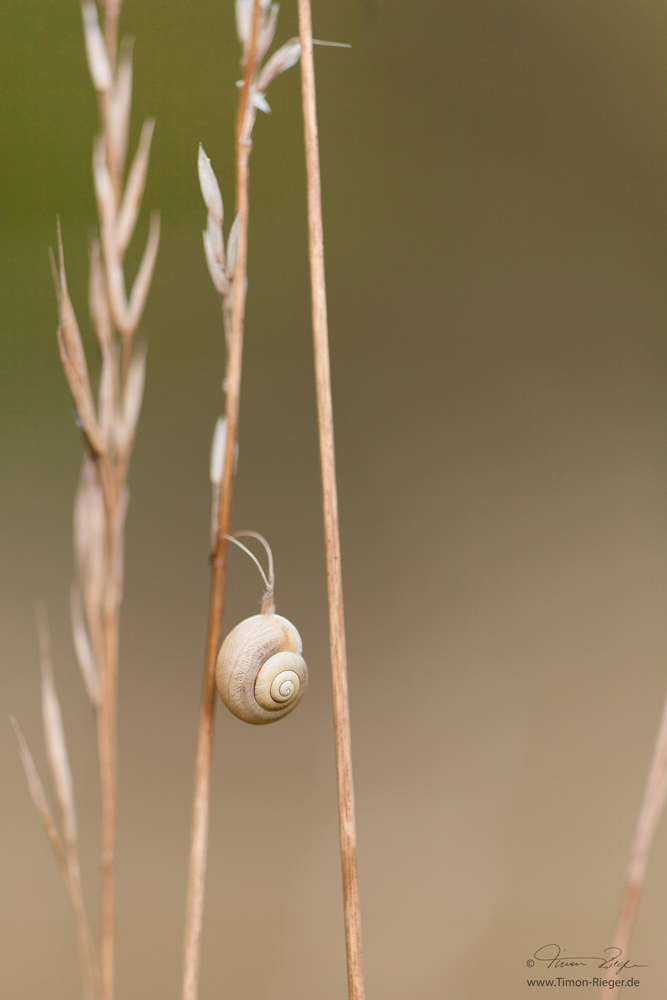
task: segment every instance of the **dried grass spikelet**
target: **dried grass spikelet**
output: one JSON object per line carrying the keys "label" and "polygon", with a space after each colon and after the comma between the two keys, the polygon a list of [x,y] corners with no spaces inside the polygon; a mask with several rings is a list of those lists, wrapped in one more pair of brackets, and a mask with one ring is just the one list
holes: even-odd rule
{"label": "dried grass spikelet", "polygon": [[96,90],[101,94],[106,94],[111,90],[113,83],[113,77],[104,37],[99,25],[96,3],[90,2],[83,2],[82,9],[86,49],[90,74]]}
{"label": "dried grass spikelet", "polygon": [[45,792],[33,759],[19,725],[15,718],[11,715],[10,719],[15,731],[19,745],[19,750],[27,781],[30,794],[38,814],[40,820],[50,842],[60,869],[66,881],[68,880],[67,866],[61,841],[49,807]]}
{"label": "dried grass spikelet", "polygon": [[94,462],[90,459],[84,459],[74,505],[74,548],[79,580],[87,621],[93,637],[94,647],[96,635],[101,632],[105,584],[107,576],[106,515],[102,490]]}
{"label": "dried grass spikelet", "polygon": [[76,578],[70,597],[73,644],[88,696],[97,716],[102,800],[102,894],[100,972],[84,911],[79,872],[74,794],[61,714],[54,683],[47,628],[43,615],[39,619],[44,729],[50,772],[62,828],[62,841],[50,812],[44,791],[18,726],[17,734],[30,791],[64,877],[75,909],[85,1000],[112,1000],[114,991],[114,872],[116,793],[116,714],[119,623],[123,584],[124,527],[128,501],[127,474],[143,395],[146,349],[133,344],[153,277],[160,236],[160,215],[153,212],[141,261],[128,296],[124,266],[125,255],[136,229],[145,190],[154,125],[153,119],[146,120],[125,182],[132,89],[133,41],[123,41],[117,54],[117,22],[122,0],[104,0],[104,30],[94,1],[83,0],[82,11],[86,53],[92,81],[99,98],[101,129],[93,144],[93,173],[99,220],[99,236],[90,243],[89,311],[101,361],[97,401],[93,396],[84,347],[66,279],[62,238],[58,222],[58,264],[50,253],[60,319],[57,334],[59,352],[85,442],[83,464],[74,505],[74,539]]}
{"label": "dried grass spikelet", "polygon": [[107,277],[109,300],[114,321],[122,338],[130,339],[134,334],[141,318],[152,279],[159,244],[160,228],[160,215],[156,212],[152,214],[146,247],[128,300],[122,263],[124,255],[134,230],[142,200],[153,128],[153,121],[145,122],[136,158],[130,171],[124,197],[118,211],[106,154],[106,144],[101,136],[95,142],[93,164],[96,191],[101,220],[102,240]]}
{"label": "dried grass spikelet", "polygon": [[142,402],[145,379],[146,353],[146,346],[141,346],[134,352],[127,376],[122,399],[122,407],[116,429],[116,446],[121,460],[128,460],[130,455]]}
{"label": "dried grass spikelet", "polygon": [[227,266],[230,282],[234,279],[236,272],[238,250],[240,230],[240,212],[236,217],[230,231],[228,239],[227,258]]}
{"label": "dried grass spikelet", "polygon": [[[279,75],[296,64],[301,56],[301,46],[299,38],[292,38],[273,54],[262,69],[257,62],[249,91],[249,98],[246,108],[246,119],[244,123],[244,129],[249,136],[252,131],[255,115],[255,110],[261,110],[266,113],[271,113],[271,109],[266,99],[265,92],[269,85]],[[264,37],[269,39],[263,54],[268,48],[275,32],[275,16],[270,12],[279,5],[272,5],[264,12],[265,28],[260,30],[259,36],[260,40],[264,29],[266,33]],[[244,81],[239,81],[236,85],[241,86]]]}
{"label": "dried grass spikelet", "polygon": [[95,950],[85,911],[82,892],[77,839],[78,835],[72,776],[66,744],[60,706],[55,687],[51,657],[50,639],[44,610],[38,607],[37,615],[42,681],[42,712],[46,750],[51,780],[62,828],[62,840],[51,813],[44,790],[32,757],[16,719],[11,719],[19,742],[20,754],[31,796],[61,872],[74,910],[83,989],[84,1000],[94,1000],[98,993],[100,977]]}
{"label": "dried grass spikelet", "polygon": [[70,607],[73,643],[78,663],[89,698],[93,706],[98,707],[100,699],[100,687],[98,671],[90,639],[86,628],[80,588],[74,583],[70,591]]}
{"label": "dried grass spikelet", "polygon": [[259,75],[257,82],[257,90],[261,92],[265,90],[276,77],[299,62],[301,51],[301,46],[298,38],[292,38],[271,56]]}
{"label": "dried grass spikelet", "polygon": [[51,643],[45,613],[43,607],[38,607],[37,612],[41,672],[42,676],[42,709],[46,751],[55,795],[61,818],[65,843],[69,845],[75,845],[77,837],[77,825],[71,769],[67,751],[60,707],[55,689],[51,656]]}
{"label": "dried grass spikelet", "polygon": [[147,119],[143,125],[138,147],[129,172],[123,196],[115,225],[115,242],[118,255],[122,259],[128,246],[137,221],[144,193],[151,146],[155,123],[154,119]]}
{"label": "dried grass spikelet", "polygon": [[94,455],[104,455],[105,447],[97,422],[90,383],[87,364],[76,317],[69,295],[66,278],[60,225],[58,224],[59,266],[57,270],[52,254],[51,261],[58,304],[59,322],[57,337],[61,360],[72,395],[81,427],[90,448]]}
{"label": "dried grass spikelet", "polygon": [[200,143],[198,155],[198,171],[201,191],[207,210],[207,226],[203,233],[203,240],[206,260],[209,272],[215,288],[223,300],[223,316],[225,323],[225,330],[228,338],[230,329],[229,303],[231,299],[231,284],[227,266],[222,227],[224,216],[223,202],[218,182],[208,157]]}
{"label": "dried grass spikelet", "polygon": [[98,239],[91,239],[89,255],[90,261],[89,284],[89,310],[101,357],[101,367],[98,394],[98,421],[101,434],[107,450],[113,446],[115,416],[117,409],[118,375],[118,355],[113,336],[113,328],[99,243]]}
{"label": "dried grass spikelet", "polygon": [[114,169],[118,176],[122,176],[124,170],[128,139],[132,89],[132,63],[134,40],[130,38],[122,40],[121,44],[115,85],[113,89],[108,115],[107,124],[109,135],[109,142],[113,155]]}
{"label": "dried grass spikelet", "polygon": [[[219,185],[209,159],[200,143],[198,158],[198,169],[201,191],[208,212],[206,228],[203,233],[205,257],[214,287],[223,300],[223,313],[227,341],[231,335],[231,307],[240,225],[240,213],[237,214],[229,233],[226,254],[222,230],[223,218],[223,204]],[[270,113],[264,92],[274,79],[297,62],[301,51],[299,38],[292,38],[273,54],[263,68],[261,64],[274,38],[280,6],[267,0],[260,0],[260,19],[245,109],[245,119],[241,126],[246,141],[250,140],[256,108]],[[238,36],[243,46],[242,66],[246,66],[251,42],[254,0],[236,0],[235,9]],[[238,86],[242,87],[245,81],[239,81]]]}
{"label": "dried grass spikelet", "polygon": [[149,233],[143,257],[135,279],[130,297],[127,315],[127,325],[133,334],[140,321],[144,309],[151,283],[159,245],[161,221],[159,211],[151,214]]}

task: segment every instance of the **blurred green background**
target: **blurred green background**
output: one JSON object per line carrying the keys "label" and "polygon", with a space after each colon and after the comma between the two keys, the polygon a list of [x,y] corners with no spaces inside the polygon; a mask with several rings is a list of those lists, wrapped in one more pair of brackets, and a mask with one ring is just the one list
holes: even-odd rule
{"label": "blurred green background", "polygon": [[[407,4],[389,0],[314,1],[314,35],[354,47],[316,50],[328,283],[367,997],[517,1000],[540,992],[526,987],[526,961],[539,946],[556,941],[571,954],[597,954],[610,943],[629,846],[666,687],[665,173],[667,8],[656,0],[455,0]],[[125,0],[120,27],[136,37],[132,143],[145,115],[157,120],[145,205],[131,262],[139,260],[150,208],[162,209],[162,245],[142,331],[149,341],[148,379],[131,480],[119,709],[118,998],[178,997],[196,731],[208,596],[209,444],[222,401],[223,342],[218,304],[200,246],[205,214],[195,173],[198,142],[212,159],[231,218],[233,121],[239,56],[230,0]],[[271,116],[258,118],[252,157],[249,292],[234,527],[261,530],[275,549],[278,609],[300,628],[311,679],[307,700],[282,724],[255,730],[218,711],[201,999],[336,1000],[346,995],[321,513],[311,345],[299,73],[293,69],[270,87]],[[97,926],[98,789],[94,726],[72,653],[68,622],[72,503],[82,451],[55,342],[56,310],[46,254],[60,214],[71,289],[92,362],[94,352],[86,315],[87,239],[96,218],[90,166],[97,116],[76,0],[2,1],[0,209],[0,437],[3,495],[0,529],[0,708],[17,715],[44,775],[34,602],[46,601],[78,801],[87,899]],[[8,721],[1,725],[0,994],[12,1000],[70,1000],[80,993],[69,903],[28,795]],[[653,850],[630,960],[648,965],[633,996],[654,1000],[667,990],[667,830],[662,822]],[[226,628],[258,610],[262,584],[249,559],[232,552]],[[297,33],[295,3],[282,8],[277,43]]]}

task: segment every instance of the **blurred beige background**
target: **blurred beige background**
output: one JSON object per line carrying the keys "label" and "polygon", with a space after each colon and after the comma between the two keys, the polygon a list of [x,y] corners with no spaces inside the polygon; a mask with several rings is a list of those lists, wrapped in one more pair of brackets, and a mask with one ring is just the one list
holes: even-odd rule
{"label": "blurred beige background", "polygon": [[[539,946],[556,941],[571,954],[596,954],[610,943],[628,849],[667,682],[665,536],[665,62],[667,8],[656,0],[455,0],[409,4],[386,0],[314,1],[315,35],[354,46],[316,51],[365,960],[368,1000],[515,1000],[552,994],[526,986],[526,961]],[[143,328],[149,339],[148,383],[132,473],[121,653],[117,976],[119,1000],[178,997],[194,756],[208,589],[209,443],[221,404],[222,332],[200,242],[205,216],[195,177],[197,145],[202,140],[218,174],[229,214],[233,200],[231,139],[239,60],[230,2],[125,0],[121,29],[136,36],[133,136],[145,114],[157,119],[145,209],[162,208],[163,242]],[[278,609],[300,629],[312,681],[298,712],[276,726],[255,730],[218,711],[201,1000],[340,1000],[346,995],[320,495],[311,352],[299,76],[293,69],[271,87],[272,115],[258,120],[252,163],[249,293],[238,477],[232,524],[265,532],[276,556]],[[96,221],[90,165],[97,110],[87,75],[77,2],[2,2],[0,191],[1,379],[0,775],[0,995],[8,1000],[70,1000],[80,994],[70,907],[25,786],[8,715],[17,714],[43,773],[34,600],[46,602],[81,819],[87,901],[96,914],[98,806],[94,729],[68,636],[71,510],[81,451],[55,343],[56,312],[46,254],[60,213],[73,298],[93,356],[86,316],[86,236]],[[631,959],[649,965],[632,997],[656,1000],[667,990],[667,823],[654,843]],[[248,559],[232,552],[227,628],[258,609],[262,583]],[[279,43],[297,32],[294,2],[281,10]]]}

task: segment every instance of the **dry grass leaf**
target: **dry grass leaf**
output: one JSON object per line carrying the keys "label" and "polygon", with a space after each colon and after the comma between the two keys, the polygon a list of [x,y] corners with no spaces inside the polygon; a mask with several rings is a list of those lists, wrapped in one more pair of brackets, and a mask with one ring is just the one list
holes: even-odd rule
{"label": "dry grass leaf", "polygon": [[149,291],[158,250],[160,234],[160,212],[154,212],[151,216],[148,240],[137,276],[132,289],[127,316],[127,326],[131,333],[135,331],[139,323]]}
{"label": "dry grass leaf", "polygon": [[203,240],[206,260],[210,276],[217,291],[223,297],[229,294],[229,284],[225,270],[217,255],[213,246],[209,226],[209,229],[203,231]]}
{"label": "dry grass leaf", "polygon": [[94,707],[98,707],[100,702],[100,686],[98,672],[88,633],[86,629],[80,588],[74,583],[70,591],[70,606],[73,642],[78,663],[90,701]]}
{"label": "dry grass leaf", "polygon": [[113,229],[107,229],[103,234],[103,245],[106,268],[107,286],[109,301],[114,322],[121,336],[125,337],[131,335],[132,329],[129,324],[127,295],[125,285],[125,279],[121,264],[117,256]]}
{"label": "dry grass leaf", "polygon": [[114,225],[116,213],[116,197],[107,161],[105,138],[100,135],[95,138],[93,145],[93,176],[99,215],[102,222],[102,231]]}
{"label": "dry grass leaf", "polygon": [[243,46],[244,52],[244,58],[250,42],[252,24],[253,4],[253,0],[235,0],[235,11],[237,31],[237,35]]}
{"label": "dry grass leaf", "polygon": [[222,226],[223,218],[223,202],[218,182],[208,157],[200,143],[198,154],[198,174],[202,195],[208,211],[216,223]]}
{"label": "dry grass leaf", "polygon": [[56,799],[61,816],[64,839],[66,844],[71,846],[75,845],[77,837],[77,826],[71,770],[66,745],[60,707],[55,688],[52,665],[50,636],[44,607],[37,606],[37,624],[39,640],[42,683],[42,709],[46,750]]}
{"label": "dry grass leaf", "polygon": [[203,234],[204,247],[207,264],[211,278],[218,293],[224,297],[229,293],[229,284],[225,270],[225,260],[224,243],[222,231],[223,213],[223,203],[217,179],[211,165],[210,160],[206,155],[202,145],[200,143],[198,155],[198,173],[202,195],[208,211],[207,228]]}
{"label": "dry grass leaf", "polygon": [[115,239],[118,256],[122,259],[126,251],[135,228],[144,193],[152,139],[155,123],[154,119],[149,119],[144,122],[138,147],[129,174],[115,226]]}
{"label": "dry grass leaf", "polygon": [[57,334],[59,349],[62,363],[84,434],[93,453],[100,455],[104,453],[104,444],[97,423],[97,419],[90,384],[87,365],[76,317],[68,292],[65,270],[61,234],[58,226],[59,259],[60,258],[58,303],[60,316],[60,324]]}
{"label": "dry grass leaf", "polygon": [[108,299],[114,321],[121,335],[125,337],[129,332],[127,315],[128,307],[124,273],[116,251],[114,232],[113,227],[109,227],[102,230],[102,242],[104,253]]}
{"label": "dry grass leaf", "polygon": [[133,75],[132,59],[134,39],[123,39],[120,48],[116,82],[113,91],[109,109],[108,122],[109,143],[112,151],[114,168],[118,177],[122,177],[124,168],[128,141]]}
{"label": "dry grass leaf", "polygon": [[50,811],[43,787],[31,754],[16,719],[10,715],[10,720],[14,728],[19,744],[20,754],[31,796],[40,820],[50,842],[59,867],[65,880],[69,883],[69,875],[62,845]]}
{"label": "dry grass leaf", "polygon": [[225,265],[225,257],[223,233],[221,224],[217,223],[210,214],[207,217],[207,230],[212,250],[220,266],[224,271]]}
{"label": "dry grass leaf", "polygon": [[279,4],[271,4],[267,9],[265,13],[256,44],[256,59],[258,65],[260,65],[274,38],[279,10]]}
{"label": "dry grass leaf", "polygon": [[106,572],[106,527],[104,501],[95,464],[90,458],[85,457],[74,504],[74,546],[84,607],[97,662],[101,662],[99,656],[99,641]]}
{"label": "dry grass leaf", "polygon": [[299,60],[301,52],[301,45],[298,38],[292,38],[273,54],[262,70],[257,81],[257,90],[263,92],[278,75],[295,65]]}
{"label": "dry grass leaf", "polygon": [[103,354],[98,395],[99,422],[101,435],[107,450],[112,446],[114,425],[116,420],[116,387],[118,366],[115,349],[110,349]]}
{"label": "dry grass leaf", "polygon": [[129,457],[141,408],[145,381],[146,349],[144,345],[136,350],[129,367],[124,391],[122,416],[116,431],[116,440],[119,456],[125,459]]}
{"label": "dry grass leaf", "polygon": [[82,6],[82,11],[84,26],[86,50],[91,78],[98,93],[106,93],[111,89],[113,81],[111,68],[103,35],[99,25],[96,4],[86,1]]}
{"label": "dry grass leaf", "polygon": [[86,358],[75,313],[69,296],[64,261],[64,256],[61,232],[58,225],[59,269],[60,295],[59,296],[60,320],[63,331],[63,337],[69,359],[77,374],[78,378],[90,388]]}
{"label": "dry grass leaf", "polygon": [[90,243],[89,260],[90,265],[89,278],[89,307],[93,328],[99,344],[102,355],[111,348],[113,341],[113,332],[107,297],[99,243],[97,239],[93,238]]}
{"label": "dry grass leaf", "polygon": [[99,429],[96,424],[94,406],[86,392],[86,388],[82,384],[68,354],[63,335],[63,328],[59,327],[57,331],[58,346],[62,364],[75,404],[79,423],[87,440],[92,452],[97,455],[104,455],[105,447]]}
{"label": "dry grass leaf", "polygon": [[101,222],[102,245],[106,272],[107,289],[112,316],[121,336],[128,336],[132,332],[128,324],[128,306],[124,274],[116,243],[116,199],[106,160],[105,142],[103,136],[98,136],[94,144],[93,169],[98,206]]}
{"label": "dry grass leaf", "polygon": [[267,101],[264,93],[258,92],[253,92],[252,97],[252,103],[254,107],[268,114],[271,114],[271,109]]}
{"label": "dry grass leaf", "polygon": [[90,249],[89,309],[94,330],[99,344],[102,360],[98,396],[98,422],[102,439],[106,449],[110,448],[115,417],[115,408],[117,369],[116,351],[113,342],[113,333],[98,240],[92,239]]}
{"label": "dry grass leaf", "polygon": [[78,862],[73,858],[68,861],[50,811],[41,781],[32,757],[19,726],[12,715],[10,719],[13,726],[19,743],[20,755],[32,799],[64,880],[75,913],[82,977],[84,1000],[94,1000],[95,990],[94,983],[99,981],[99,975],[93,942],[85,915],[78,870]]}

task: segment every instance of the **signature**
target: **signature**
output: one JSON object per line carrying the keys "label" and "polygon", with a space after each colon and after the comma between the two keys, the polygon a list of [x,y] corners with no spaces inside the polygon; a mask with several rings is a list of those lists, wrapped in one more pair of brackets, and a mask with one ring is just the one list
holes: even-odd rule
{"label": "signature", "polygon": [[605,970],[612,970],[618,973],[625,969],[649,967],[647,965],[633,964],[626,960],[622,960],[622,949],[617,947],[604,948],[602,956],[567,956],[558,944],[552,943],[541,947],[535,951],[533,956],[535,960],[547,963],[547,968],[553,968],[557,969],[570,967],[585,966],[590,962],[598,963],[597,968]]}

